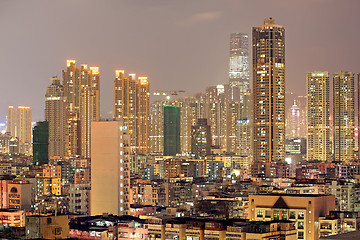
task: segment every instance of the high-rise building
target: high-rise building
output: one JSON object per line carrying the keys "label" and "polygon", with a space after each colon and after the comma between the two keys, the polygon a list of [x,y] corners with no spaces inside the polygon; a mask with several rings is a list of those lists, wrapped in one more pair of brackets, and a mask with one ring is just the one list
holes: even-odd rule
{"label": "high-rise building", "polygon": [[192,138],[191,145],[191,151],[195,158],[203,158],[206,156],[211,154],[211,131],[210,127],[207,123],[207,119],[201,118],[202,119],[198,119],[197,124],[193,126],[192,127],[192,133],[191,140]]}
{"label": "high-rise building", "polygon": [[67,121],[66,138],[66,149],[67,155],[80,155],[86,158],[90,158],[91,146],[91,122],[100,120],[100,73],[98,67],[90,67],[89,72],[87,65],[83,64],[78,68],[75,66],[76,60],[67,60],[67,69],[63,71],[63,79],[64,91],[66,99],[66,117]]}
{"label": "high-rise building", "polygon": [[112,121],[92,122],[92,135],[91,142],[92,142],[91,155],[91,215],[98,215],[105,212],[110,214],[119,215],[126,215],[130,213],[130,195],[129,191],[130,181],[130,137],[122,120]]}
{"label": "high-rise building", "polygon": [[147,77],[140,77],[136,80],[136,74],[131,74],[127,77],[124,76],[124,70],[116,70],[116,76],[114,82],[114,119],[123,119],[124,123],[127,127],[131,138],[130,143],[132,152],[139,154],[144,154],[148,152],[149,148],[149,83]]}
{"label": "high-rise building", "polygon": [[251,120],[247,118],[246,118],[238,120],[236,126],[236,146],[235,153],[240,156],[249,157],[250,157],[252,153],[251,150],[252,145],[251,136]]}
{"label": "high-rise building", "polygon": [[212,144],[226,151],[227,147],[227,139],[228,141],[227,133],[227,117],[228,103],[224,101],[221,101],[211,102],[207,100],[206,105],[206,117],[208,120],[208,124],[211,126]]}
{"label": "high-rise building", "polygon": [[253,28],[253,136],[254,140],[253,145],[253,174],[265,175],[265,163],[283,161],[285,157],[285,30],[281,25],[276,25],[273,18],[265,19],[264,24]]}
{"label": "high-rise building", "polygon": [[300,137],[302,138],[306,138],[307,134],[307,96],[297,96],[296,101],[297,106],[300,108]]}
{"label": "high-rise building", "polygon": [[100,119],[100,74],[99,67],[90,67],[90,71],[88,73],[88,82],[87,86],[91,86],[92,96],[92,101],[93,105],[92,109],[93,113],[92,115],[93,117],[93,121],[99,121]]}
{"label": "high-rise building", "polygon": [[[90,67],[90,71],[84,71],[84,74],[82,74],[82,78],[80,94],[80,114],[81,136],[81,155],[86,158],[90,158],[91,136],[91,121],[100,121],[100,91],[99,87],[100,73],[98,67]],[[87,69],[82,64],[82,68]]]}
{"label": "high-rise building", "polygon": [[48,160],[49,158],[48,154],[49,136],[49,128],[47,120],[42,122],[37,122],[33,129],[33,163],[36,165],[48,164]]}
{"label": "high-rise building", "polygon": [[174,156],[181,153],[180,134],[180,108],[174,105],[165,105],[163,106],[164,118],[163,128],[164,136],[164,151],[163,155],[166,156]]}
{"label": "high-rise building", "polygon": [[66,120],[66,98],[64,94],[64,87],[60,84],[61,78],[52,77],[52,84],[48,86],[45,97],[45,119],[48,123],[49,133],[49,145],[48,147],[49,157],[57,156],[61,156],[61,157],[66,155],[66,131],[67,127]]}
{"label": "high-rise building", "polygon": [[10,151],[10,142],[12,138],[15,138],[11,136],[9,132],[5,132],[7,133],[0,133],[0,153],[5,154],[5,153],[9,153]]}
{"label": "high-rise building", "polygon": [[330,159],[330,129],[329,114],[330,110],[329,89],[329,76],[328,72],[314,71],[316,72],[308,72],[307,75],[307,160],[310,161],[310,160],[329,161]]}
{"label": "high-rise building", "polygon": [[233,101],[238,101],[243,102],[243,95],[248,92],[248,90],[250,87],[250,81],[249,58],[248,35],[244,33],[231,33],[230,40],[229,78],[229,82],[231,94],[230,99]]}
{"label": "high-rise building", "polygon": [[290,136],[291,139],[300,137],[300,109],[295,100],[294,99],[294,103],[292,106],[290,110],[291,111],[291,115],[289,124]]}
{"label": "high-rise building", "polygon": [[136,81],[136,107],[135,105],[136,110],[136,114],[135,118],[136,120],[136,152],[142,154],[146,154],[149,150],[149,94],[150,96],[149,89],[149,85],[148,78],[143,76],[144,77],[138,77],[138,81]]}
{"label": "high-rise building", "polygon": [[334,160],[340,162],[348,162],[354,160],[355,156],[354,154],[355,142],[355,99],[354,92],[355,94],[354,79],[354,74],[351,72],[338,72],[333,74],[333,109],[334,131]]}
{"label": "high-rise building", "polygon": [[15,113],[16,111],[13,106],[9,106],[8,108],[7,117],[7,132],[10,133],[10,136],[15,137],[16,135],[15,131],[16,121],[16,117],[15,119],[16,114]]}
{"label": "high-rise building", "polygon": [[163,122],[164,124],[163,117],[164,117],[163,110],[163,103],[161,102],[156,102],[151,105],[150,114],[150,127],[151,125],[150,132],[149,140],[150,148],[150,152],[159,154],[163,153],[163,146],[164,146],[163,142],[164,138],[163,131]]}
{"label": "high-rise building", "polygon": [[31,123],[31,111],[30,107],[20,106],[16,109],[16,126],[15,137],[17,137],[19,141],[19,149],[20,153],[24,154],[28,154],[31,153],[31,130],[32,132]]}
{"label": "high-rise building", "polygon": [[79,107],[80,103],[80,85],[81,87],[80,78],[81,74],[80,72],[80,68],[76,68],[75,63],[77,62],[74,60],[67,60],[67,69],[63,71],[63,81],[64,91],[66,99],[66,118],[67,122],[66,137],[66,154],[70,156],[75,155],[81,155],[80,132]]}

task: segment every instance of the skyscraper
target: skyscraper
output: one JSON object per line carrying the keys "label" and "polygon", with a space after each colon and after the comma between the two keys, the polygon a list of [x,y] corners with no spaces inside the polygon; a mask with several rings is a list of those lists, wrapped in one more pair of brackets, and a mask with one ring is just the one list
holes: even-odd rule
{"label": "skyscraper", "polygon": [[156,102],[151,104],[150,124],[151,128],[150,129],[150,137],[149,135],[150,141],[150,152],[159,154],[163,153],[163,148],[164,144],[163,143],[164,139],[163,132],[163,122],[164,124],[163,117],[164,117],[163,110],[163,103],[161,102]]}
{"label": "skyscraper", "polygon": [[249,157],[251,156],[251,149],[252,145],[251,140],[251,124],[250,119],[245,118],[238,120],[238,121],[236,125],[236,146],[235,153],[240,156]]}
{"label": "skyscraper", "polygon": [[290,138],[299,138],[300,136],[300,109],[295,100],[294,99],[294,103],[292,106],[290,110],[291,112],[290,123],[289,121],[290,129]]}
{"label": "skyscraper", "polygon": [[127,132],[126,126],[124,125],[122,119],[117,121],[112,121],[92,122],[92,126],[91,130],[92,134],[91,143],[92,141],[91,156],[91,215],[97,215],[105,212],[110,214],[119,215],[125,215],[130,214],[130,146],[130,137]]}
{"label": "skyscraper", "polygon": [[80,130],[79,110],[80,100],[80,85],[81,87],[80,79],[81,73],[80,68],[76,68],[75,63],[77,62],[74,60],[67,60],[67,69],[63,71],[63,81],[64,91],[66,99],[66,118],[67,122],[66,137],[66,152],[68,156],[77,155],[81,155]]}
{"label": "skyscraper", "polygon": [[45,119],[48,123],[49,133],[49,145],[48,147],[49,157],[56,156],[66,156],[66,131],[67,127],[66,122],[66,98],[64,94],[64,87],[60,84],[61,79],[53,76],[52,80],[52,84],[48,86],[45,96]]}
{"label": "skyscraper", "polygon": [[191,151],[195,158],[203,158],[206,156],[211,154],[211,130],[209,125],[207,125],[207,119],[201,118],[203,119],[198,119],[197,124],[193,126],[192,126],[191,147]]}
{"label": "skyscraper", "polygon": [[180,138],[180,108],[175,106],[176,105],[165,105],[163,106],[164,118],[163,130],[164,132],[164,151],[163,155],[166,156],[174,156],[181,153]]}
{"label": "skyscraper", "polygon": [[285,155],[285,30],[281,25],[276,25],[273,18],[265,19],[264,24],[253,28],[253,135],[254,139],[253,148],[253,174],[265,175],[265,163],[275,162],[284,160]]}
{"label": "skyscraper", "polygon": [[31,134],[32,129],[31,126],[31,111],[30,107],[20,106],[19,106],[16,111],[16,128],[15,137],[17,137],[19,141],[19,149],[20,153],[27,154],[31,153],[31,141],[32,143]]}
{"label": "skyscraper", "polygon": [[35,165],[48,164],[48,155],[49,135],[48,121],[44,121],[42,122],[37,122],[33,129],[33,162]]}
{"label": "skyscraper", "polygon": [[229,71],[229,82],[231,94],[230,99],[234,101],[238,101],[243,102],[243,95],[248,92],[248,90],[250,87],[250,81],[249,58],[248,39],[248,35],[244,33],[231,33],[230,40],[230,48]]}
{"label": "skyscraper", "polygon": [[330,161],[330,129],[329,114],[330,110],[329,97],[329,76],[328,72],[315,71],[307,73],[307,160],[309,161],[313,160],[326,161]]}
{"label": "skyscraper", "polygon": [[67,155],[80,155],[86,158],[90,158],[91,136],[91,122],[100,120],[100,73],[98,67],[90,67],[89,72],[87,65],[83,64],[78,68],[75,66],[76,60],[67,60],[67,69],[63,71],[63,79],[64,91],[66,99],[66,117],[67,121],[66,140],[67,145],[66,148]]}
{"label": "skyscraper", "polygon": [[10,134],[10,136],[15,137],[16,133],[15,134],[16,118],[15,119],[16,114],[15,113],[16,111],[13,106],[9,106],[8,108],[7,117],[7,132],[11,133]]}
{"label": "skyscraper", "polygon": [[100,73],[98,67],[90,67],[90,71],[83,71],[80,92],[80,113],[79,117],[81,128],[81,155],[86,158],[90,158],[91,150],[90,151],[91,143],[91,121],[100,121],[100,91],[99,87]]}
{"label": "skyscraper", "polygon": [[142,154],[146,154],[149,150],[149,122],[149,85],[148,78],[143,76],[143,77],[140,76],[136,82],[136,107],[135,105],[136,111],[136,117],[135,115],[136,122],[136,152]]}
{"label": "skyscraper", "polygon": [[354,160],[355,136],[355,113],[354,80],[354,74],[351,72],[338,72],[333,74],[333,108],[334,130],[334,161],[348,162]]}
{"label": "skyscraper", "polygon": [[127,127],[131,138],[130,143],[132,152],[139,154],[144,154],[148,152],[149,146],[149,83],[147,77],[140,77],[136,80],[136,74],[131,74],[127,77],[124,76],[124,70],[116,70],[116,76],[114,82],[114,119],[123,119],[124,123]]}

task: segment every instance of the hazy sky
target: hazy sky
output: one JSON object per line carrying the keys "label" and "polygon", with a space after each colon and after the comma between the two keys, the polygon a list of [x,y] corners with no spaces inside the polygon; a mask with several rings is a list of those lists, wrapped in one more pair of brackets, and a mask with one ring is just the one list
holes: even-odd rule
{"label": "hazy sky", "polygon": [[135,73],[148,76],[151,90],[185,90],[187,94],[204,91],[206,87],[227,82],[229,47],[229,37],[231,32],[243,32],[251,34],[251,27],[263,24],[264,18],[273,17],[276,23],[286,28],[286,91],[292,91],[299,95],[305,94],[305,75],[307,71],[326,70],[332,73],[341,70],[359,72],[360,40],[360,0],[354,0],[126,0],[63,0],[59,1],[43,0],[0,0],[0,76],[1,80],[0,121],[5,121],[7,106],[12,105],[24,105],[32,107],[34,121],[44,120],[44,97],[47,86],[51,83],[50,77],[56,75],[61,76],[61,72],[66,66],[66,59],[76,59],[79,65],[83,63],[93,66],[99,66],[101,74],[101,111],[103,115],[113,110],[113,90],[114,70],[123,69],[128,73]]}

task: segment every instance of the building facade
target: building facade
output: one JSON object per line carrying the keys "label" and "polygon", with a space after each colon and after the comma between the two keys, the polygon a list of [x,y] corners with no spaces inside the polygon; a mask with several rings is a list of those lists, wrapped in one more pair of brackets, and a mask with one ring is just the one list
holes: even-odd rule
{"label": "building facade", "polygon": [[191,151],[195,158],[203,158],[206,156],[211,154],[211,130],[209,125],[207,125],[207,119],[198,119],[197,123],[196,125],[192,127],[192,138]]}
{"label": "building facade", "polygon": [[58,156],[62,157],[66,155],[66,141],[65,143],[66,135],[66,98],[64,94],[64,88],[61,84],[61,78],[52,77],[52,83],[47,89],[45,97],[45,119],[49,125],[49,145],[48,149],[49,153],[49,157]]}
{"label": "building facade", "polygon": [[49,135],[49,128],[47,120],[42,122],[37,122],[33,129],[33,163],[36,165],[47,164],[49,159],[48,155]]}
{"label": "building facade", "polygon": [[150,132],[149,123],[149,83],[147,77],[140,77],[136,80],[136,74],[131,74],[127,77],[124,76],[124,70],[116,70],[116,76],[114,82],[114,119],[123,119],[124,123],[127,127],[131,138],[130,142],[131,146],[131,152],[139,154],[146,154],[149,150],[149,130]]}
{"label": "building facade", "polygon": [[105,212],[110,214],[119,215],[125,215],[129,214],[130,206],[129,202],[130,186],[130,137],[124,124],[123,121],[101,121],[101,122],[92,122],[92,136],[91,140],[92,144],[91,155],[91,215],[101,214]]}
{"label": "building facade", "polygon": [[243,96],[247,93],[250,86],[250,81],[249,58],[249,52],[248,41],[249,43],[248,35],[244,33],[231,33],[230,38],[230,48],[229,71],[229,76],[230,94],[229,98],[233,101],[237,101],[244,102]]}
{"label": "building facade", "polygon": [[87,64],[82,64],[80,68],[76,67],[76,60],[67,60],[67,69],[63,71],[63,76],[64,94],[66,98],[66,119],[67,123],[66,130],[66,155],[71,156],[80,155],[86,158],[90,158],[91,148],[91,121],[100,121],[100,73],[98,67],[90,67],[89,71]]}
{"label": "building facade", "polygon": [[16,111],[13,106],[9,106],[8,108],[7,117],[7,132],[10,133],[10,136],[15,137],[16,135],[15,131],[16,121]]}
{"label": "building facade", "polygon": [[264,175],[266,171],[264,170],[265,163],[283,161],[285,157],[285,30],[281,25],[276,25],[274,19],[270,18],[265,20],[263,25],[253,28],[253,136],[254,140],[253,145],[253,174]]}
{"label": "building facade", "polygon": [[165,105],[163,106],[164,118],[163,128],[164,134],[164,151],[163,155],[166,156],[173,156],[181,153],[180,134],[180,108],[174,105]]}
{"label": "building facade", "polygon": [[329,161],[331,153],[330,148],[330,129],[329,114],[330,110],[329,91],[329,76],[328,72],[315,71],[307,73],[307,143],[307,160]]}
{"label": "building facade", "polygon": [[335,197],[331,195],[303,194],[304,195],[292,194],[275,194],[267,195],[249,195],[249,221],[287,220],[294,221],[297,232],[297,239],[303,239],[307,240],[319,238],[319,228],[318,226],[320,217],[324,217],[329,214],[329,212],[335,208]]}
{"label": "building facade", "polygon": [[348,162],[353,161],[355,157],[354,153],[355,145],[355,97],[354,74],[351,72],[338,72],[333,74],[333,108],[334,130],[334,160],[338,162]]}

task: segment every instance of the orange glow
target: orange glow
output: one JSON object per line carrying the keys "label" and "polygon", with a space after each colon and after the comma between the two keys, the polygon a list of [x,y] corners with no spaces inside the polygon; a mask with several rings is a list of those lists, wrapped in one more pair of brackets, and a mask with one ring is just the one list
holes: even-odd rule
{"label": "orange glow", "polygon": [[76,60],[67,60],[67,66],[68,68],[71,64],[71,63],[75,64],[76,62]]}
{"label": "orange glow", "polygon": [[90,67],[90,71],[92,71],[92,74],[96,74],[95,75],[99,74],[99,67]]}
{"label": "orange glow", "polygon": [[148,78],[144,76],[140,77],[138,77],[138,81],[139,80],[141,85],[147,85],[148,83],[148,79],[147,81]]}
{"label": "orange glow", "polygon": [[116,72],[116,77],[119,77],[120,75],[121,74],[119,73],[124,74],[125,71],[123,70],[118,70],[114,71]]}

